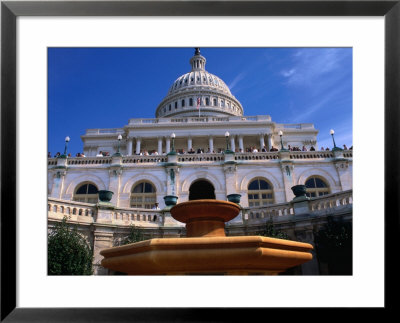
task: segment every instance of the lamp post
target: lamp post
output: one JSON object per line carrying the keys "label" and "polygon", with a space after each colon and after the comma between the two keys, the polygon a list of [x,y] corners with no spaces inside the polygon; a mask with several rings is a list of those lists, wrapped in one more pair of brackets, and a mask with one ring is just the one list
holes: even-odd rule
{"label": "lamp post", "polygon": [[70,137],[68,135],[65,139],[65,147],[63,155],[60,156],[60,158],[67,158],[67,150],[68,142],[70,141]]}
{"label": "lamp post", "polygon": [[330,131],[330,135],[331,134],[334,146],[335,149],[336,147],[336,146],[334,138],[334,131],[332,128]]}
{"label": "lamp post", "polygon": [[230,151],[229,142],[229,138],[230,134],[227,130],[225,133],[226,143],[226,147],[225,154],[232,154],[234,153],[231,149]]}
{"label": "lamp post", "polygon": [[120,155],[121,157],[120,148],[120,143],[122,139],[122,135],[120,133],[117,138],[118,140],[118,146],[117,151],[113,156],[119,157]]}
{"label": "lamp post", "polygon": [[337,147],[334,139],[334,133],[335,133],[333,129],[332,130],[331,128],[330,133],[332,137],[334,147],[333,147],[332,151],[337,151],[342,150],[341,148]]}
{"label": "lamp post", "polygon": [[284,150],[283,143],[282,139],[283,133],[282,131],[279,131],[280,140],[281,144],[281,150]]}
{"label": "lamp post", "polygon": [[118,136],[118,148],[117,153],[120,154],[120,143],[122,139],[122,135],[120,133]]}
{"label": "lamp post", "polygon": [[282,139],[283,133],[282,131],[278,131],[280,132],[278,133],[280,137],[281,146],[281,150],[279,151],[283,151],[286,152],[290,150],[285,149],[283,145],[283,141]]}
{"label": "lamp post", "polygon": [[175,133],[173,133],[171,134],[172,144],[172,150],[170,150],[174,153],[175,153],[175,149],[174,142],[176,136]]}

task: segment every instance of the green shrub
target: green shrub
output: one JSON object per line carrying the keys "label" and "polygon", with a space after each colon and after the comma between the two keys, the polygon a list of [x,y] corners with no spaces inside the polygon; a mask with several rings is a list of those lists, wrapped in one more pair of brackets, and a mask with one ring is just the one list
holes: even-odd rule
{"label": "green shrub", "polygon": [[264,229],[258,234],[262,236],[269,237],[283,239],[287,239],[289,238],[287,234],[285,232],[275,229],[274,225],[271,220],[270,222],[266,222]]}
{"label": "green shrub", "polygon": [[141,241],[145,240],[145,238],[142,232],[142,230],[134,225],[131,225],[130,230],[128,236],[123,239],[119,242],[119,245],[124,245]]}
{"label": "green shrub", "polygon": [[48,275],[90,275],[93,273],[92,268],[93,252],[86,241],[77,231],[77,227],[71,228],[67,223],[67,219],[65,216],[61,223],[57,223],[52,231],[48,235]]}

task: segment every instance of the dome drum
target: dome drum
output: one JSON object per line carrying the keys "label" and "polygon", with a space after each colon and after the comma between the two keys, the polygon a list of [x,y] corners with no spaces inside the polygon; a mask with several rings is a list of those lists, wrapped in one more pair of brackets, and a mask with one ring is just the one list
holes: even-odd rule
{"label": "dome drum", "polygon": [[192,111],[197,115],[199,110],[197,109],[199,99],[201,113],[205,112],[205,110],[212,111],[218,114],[237,116],[243,116],[243,109],[240,103],[235,98],[209,91],[204,91],[200,93],[191,91],[186,93],[183,95],[177,95],[168,98],[162,102],[157,109],[156,117],[164,117],[171,116]]}

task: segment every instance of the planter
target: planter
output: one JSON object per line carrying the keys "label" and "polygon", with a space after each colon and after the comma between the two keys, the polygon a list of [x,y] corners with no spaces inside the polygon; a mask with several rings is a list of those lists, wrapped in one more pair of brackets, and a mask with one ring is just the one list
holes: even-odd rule
{"label": "planter", "polygon": [[104,190],[99,190],[98,192],[99,196],[99,200],[102,202],[110,202],[114,193],[112,191]]}
{"label": "planter", "polygon": [[178,197],[173,195],[168,195],[164,197],[165,204],[168,206],[173,206],[177,204],[177,201]]}
{"label": "planter", "polygon": [[231,194],[227,195],[227,197],[228,201],[234,203],[239,204],[240,202],[241,194]]}
{"label": "planter", "polygon": [[292,187],[291,188],[293,192],[296,197],[306,197],[306,186],[304,185],[296,185]]}

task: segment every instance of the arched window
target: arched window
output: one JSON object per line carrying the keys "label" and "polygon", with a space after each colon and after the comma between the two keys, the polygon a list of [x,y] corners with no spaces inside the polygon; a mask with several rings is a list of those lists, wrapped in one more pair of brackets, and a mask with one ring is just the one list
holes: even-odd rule
{"label": "arched window", "polygon": [[189,101],[189,106],[193,106],[193,98],[190,98]]}
{"label": "arched window", "polygon": [[89,203],[97,203],[98,201],[98,189],[94,184],[90,183],[84,183],[79,185],[75,192],[73,199],[75,201]]}
{"label": "arched window", "polygon": [[209,98],[206,98],[205,101],[206,106],[209,106]]}
{"label": "arched window", "polygon": [[258,178],[250,182],[248,189],[248,199],[250,207],[257,206],[262,206],[274,203],[274,199],[272,185],[265,180],[266,179]]}
{"label": "arched window", "polygon": [[329,187],[323,179],[319,177],[313,176],[309,178],[308,178],[306,182],[305,181],[306,189],[306,195],[309,197],[316,197],[326,195],[330,193]]}
{"label": "arched window", "polygon": [[200,179],[192,183],[189,189],[189,200],[210,199],[215,199],[215,191],[214,187],[210,182],[206,180]]}
{"label": "arched window", "polygon": [[185,107],[185,100],[182,100],[181,102],[181,106],[184,107]]}
{"label": "arched window", "polygon": [[156,201],[156,190],[153,184],[149,182],[140,182],[134,186],[131,193],[130,206],[133,208],[141,208],[152,209]]}

